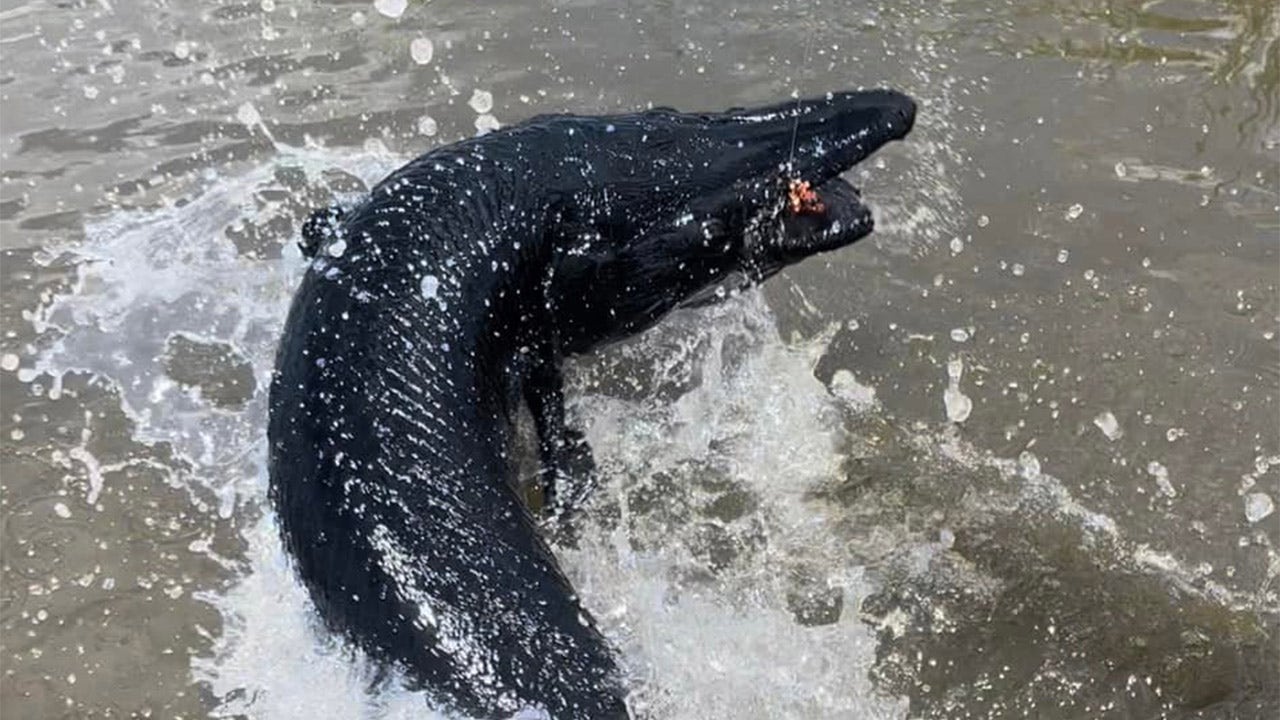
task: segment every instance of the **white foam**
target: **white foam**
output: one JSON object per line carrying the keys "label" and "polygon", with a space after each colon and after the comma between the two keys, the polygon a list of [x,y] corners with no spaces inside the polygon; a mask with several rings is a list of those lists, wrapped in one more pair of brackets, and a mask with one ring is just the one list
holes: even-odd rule
{"label": "white foam", "polygon": [[316,717],[443,720],[444,716],[427,710],[422,695],[398,689],[395,678],[374,693],[367,692],[374,680],[374,668],[357,654],[326,637],[282,547],[274,520],[267,518],[256,523],[246,534],[252,571],[224,595],[207,593],[197,596],[223,611],[223,632],[215,641],[213,656],[192,658],[193,676],[207,683],[215,697],[223,699],[216,712],[217,717],[244,716],[266,720],[312,720]]}
{"label": "white foam", "polygon": [[[747,293],[714,308],[678,313],[644,337],[632,360],[675,353],[674,362],[702,377],[700,385],[673,401],[624,399],[588,392],[575,403],[609,485],[600,491],[621,504],[623,528],[610,535],[585,533],[583,550],[565,555],[566,568],[589,606],[597,609],[603,626],[622,645],[624,658],[641,682],[632,699],[633,707],[653,718],[725,717],[729,707],[737,718],[821,717],[902,717],[904,702],[878,694],[866,674],[876,657],[874,632],[858,618],[857,605],[873,588],[842,543],[831,543],[834,532],[823,506],[808,499],[811,492],[840,474],[843,412],[863,412],[875,406],[874,390],[861,385],[846,371],[829,392],[812,374],[827,337],[794,349],[782,344],[761,294]],[[628,491],[661,473],[677,477],[690,463],[709,465],[717,477],[759,497],[758,509],[727,525],[730,533],[757,526],[763,543],[718,571],[714,584],[692,586],[675,579],[697,563],[690,553],[700,522],[657,527],[628,507]],[[799,565],[821,568],[829,587],[841,589],[845,608],[837,623],[819,627],[800,627],[786,607],[787,573]],[[631,531],[640,539],[661,539],[655,550],[633,550]]]}

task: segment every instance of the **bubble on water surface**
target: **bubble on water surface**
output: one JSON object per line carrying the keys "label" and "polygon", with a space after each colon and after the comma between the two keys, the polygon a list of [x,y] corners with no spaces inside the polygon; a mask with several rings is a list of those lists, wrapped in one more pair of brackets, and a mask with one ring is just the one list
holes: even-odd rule
{"label": "bubble on water surface", "polygon": [[428,38],[420,37],[413,40],[410,45],[410,53],[412,58],[417,64],[424,65],[430,63],[434,55],[434,47],[433,42]]}
{"label": "bubble on water surface", "polygon": [[1245,515],[1249,523],[1256,523],[1264,519],[1272,514],[1274,510],[1274,503],[1271,497],[1267,493],[1259,492],[1247,494],[1244,499],[1245,507]]}
{"label": "bubble on water surface", "polygon": [[407,8],[407,0],[374,0],[374,8],[381,14],[389,18],[396,19],[400,18]]}
{"label": "bubble on water surface", "polygon": [[488,91],[480,89],[475,89],[467,103],[477,114],[488,114],[493,108],[494,102],[492,93]]}
{"label": "bubble on water surface", "polygon": [[1105,410],[1094,417],[1093,422],[1109,441],[1114,441],[1124,436],[1123,430],[1114,414],[1110,410]]}

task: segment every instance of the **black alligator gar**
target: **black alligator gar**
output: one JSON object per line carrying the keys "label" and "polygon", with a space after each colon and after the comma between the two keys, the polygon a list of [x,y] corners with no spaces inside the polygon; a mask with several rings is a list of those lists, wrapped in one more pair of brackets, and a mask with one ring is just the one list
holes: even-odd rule
{"label": "black alligator gar", "polygon": [[546,497],[554,513],[582,503],[591,456],[580,434],[566,427],[560,372],[561,358],[639,332],[711,286],[736,281],[756,282],[805,257],[845,246],[872,232],[872,217],[857,191],[838,176],[890,141],[903,138],[912,128],[916,104],[901,93],[876,89],[718,113],[685,113],[664,109],[614,116],[545,116],[429,152],[389,175],[357,207],[314,214],[304,230],[304,249],[312,258],[287,318],[270,396],[270,494],[287,548],[324,622],[379,662],[400,668],[443,707],[489,719],[534,707],[559,720],[625,718],[626,686],[613,652],[571,588],[514,484],[513,421],[524,401],[536,422]]}

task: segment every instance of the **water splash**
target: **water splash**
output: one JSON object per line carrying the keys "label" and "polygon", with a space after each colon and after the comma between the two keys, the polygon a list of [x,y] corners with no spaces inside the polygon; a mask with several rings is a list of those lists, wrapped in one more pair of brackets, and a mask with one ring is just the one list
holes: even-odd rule
{"label": "water splash", "polygon": [[[876,587],[838,538],[824,506],[812,494],[840,470],[845,440],[841,417],[875,408],[874,392],[844,373],[829,391],[812,372],[830,337],[823,337],[794,348],[783,343],[761,294],[751,291],[712,309],[678,313],[616,354],[657,372],[672,360],[690,371],[673,402],[605,390],[610,359],[585,360],[572,383],[583,393],[576,403],[607,481],[592,530],[579,550],[565,553],[566,567],[589,606],[600,609],[602,623],[621,644],[633,675],[643,680],[633,699],[633,706],[658,718],[721,717],[730,706],[738,718],[846,716],[891,718],[905,715],[904,702],[877,692],[867,674],[875,660],[875,635],[853,609]],[[797,579],[808,574],[843,607],[816,624],[805,620],[795,606]]]}

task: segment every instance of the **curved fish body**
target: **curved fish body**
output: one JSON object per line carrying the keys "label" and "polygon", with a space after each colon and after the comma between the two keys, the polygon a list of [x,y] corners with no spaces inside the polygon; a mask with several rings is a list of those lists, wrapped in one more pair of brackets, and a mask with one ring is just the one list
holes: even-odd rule
{"label": "curved fish body", "polygon": [[[613,653],[561,570],[513,483],[512,422],[526,402],[537,425],[546,494],[559,512],[582,502],[585,486],[568,489],[591,457],[580,435],[565,427],[559,369],[561,358],[640,331],[708,287],[740,276],[757,281],[806,256],[846,245],[871,232],[871,217],[856,191],[837,176],[912,127],[915,105],[900,93],[869,90],[724,113],[688,114],[665,109],[608,117],[546,116],[424,154],[382,181],[360,205],[308,228],[310,263],[288,315],[271,392],[269,433],[271,497],[287,548],[327,627],[424,687],[441,706],[483,718],[507,717],[531,707],[559,720],[626,718],[626,688]],[[788,192],[807,182],[804,211],[789,209]]]}

